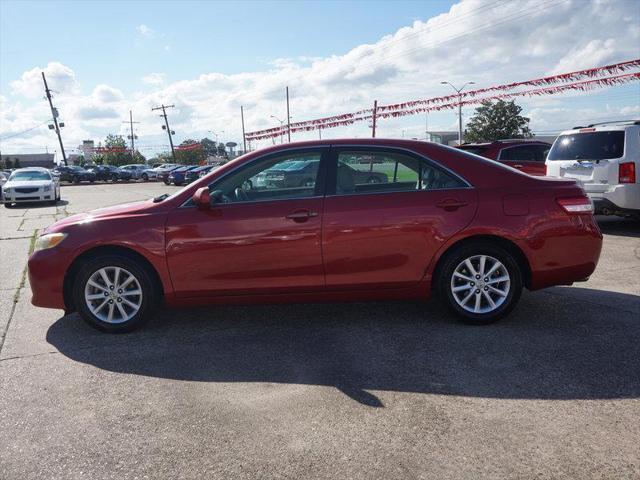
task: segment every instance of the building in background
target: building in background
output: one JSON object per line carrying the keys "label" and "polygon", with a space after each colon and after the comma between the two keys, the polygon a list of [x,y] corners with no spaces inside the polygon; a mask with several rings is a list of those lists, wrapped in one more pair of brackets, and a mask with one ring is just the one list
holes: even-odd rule
{"label": "building in background", "polygon": [[427,141],[447,145],[458,145],[458,131],[427,131]]}
{"label": "building in background", "polygon": [[86,163],[93,163],[93,158],[95,154],[95,144],[93,140],[83,140],[82,144],[78,146],[78,150],[80,151],[83,156]]}
{"label": "building in background", "polygon": [[0,168],[14,168],[35,167],[54,168],[54,153],[36,153],[34,154],[0,154]]}

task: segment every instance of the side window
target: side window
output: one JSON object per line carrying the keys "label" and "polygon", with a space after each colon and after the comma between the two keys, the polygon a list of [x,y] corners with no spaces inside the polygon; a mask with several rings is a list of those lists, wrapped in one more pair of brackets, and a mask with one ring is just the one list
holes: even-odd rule
{"label": "side window", "polygon": [[314,196],[321,157],[321,152],[308,152],[306,153],[292,153],[260,160],[245,168],[224,178],[209,186],[212,201],[219,203],[229,203],[263,201],[282,199],[306,198]]}
{"label": "side window", "polygon": [[359,150],[355,151],[341,151],[338,155],[336,186],[336,194],[372,193],[390,191],[400,191],[427,190],[449,188],[459,188],[465,186],[461,181],[447,173],[423,161],[408,155],[396,153]]}
{"label": "side window", "polygon": [[506,148],[501,151],[500,160],[515,161],[535,161],[540,157],[536,150],[536,146],[524,145],[522,146],[518,146],[510,147]]}
{"label": "side window", "polygon": [[545,162],[548,153],[550,149],[550,146],[544,145],[537,145],[534,147],[536,151],[536,161],[543,162]]}

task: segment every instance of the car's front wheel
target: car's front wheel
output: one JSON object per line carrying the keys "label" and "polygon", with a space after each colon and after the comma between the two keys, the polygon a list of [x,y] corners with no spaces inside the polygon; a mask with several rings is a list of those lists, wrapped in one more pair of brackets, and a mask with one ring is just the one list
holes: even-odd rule
{"label": "car's front wheel", "polygon": [[110,254],[96,257],[83,265],[77,274],[73,289],[73,296],[76,308],[84,320],[92,326],[102,331],[110,333],[120,333],[129,332],[141,326],[150,318],[156,305],[157,297],[151,275],[147,268],[134,259],[124,255]]}
{"label": "car's front wheel", "polygon": [[480,325],[491,323],[507,315],[516,305],[520,297],[523,285],[522,272],[515,258],[506,249],[486,243],[479,243],[467,245],[454,251],[445,258],[438,281],[439,296],[450,309],[465,323]]}

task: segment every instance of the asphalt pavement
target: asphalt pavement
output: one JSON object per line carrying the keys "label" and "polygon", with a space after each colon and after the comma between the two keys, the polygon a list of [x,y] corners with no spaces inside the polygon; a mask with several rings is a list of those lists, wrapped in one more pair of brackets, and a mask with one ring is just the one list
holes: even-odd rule
{"label": "asphalt pavement", "polygon": [[508,319],[488,327],[471,327],[458,324],[436,301],[260,306],[227,306],[161,311],[146,328],[128,335],[104,335],[85,325],[77,315],[33,307],[25,271],[28,252],[37,232],[66,215],[127,201],[148,198],[175,189],[158,183],[64,186],[59,206],[31,206],[0,210],[0,478],[4,479],[323,478],[383,479],[592,478],[638,479],[640,473],[640,224],[616,218],[601,219],[605,243],[599,267],[589,282],[524,294],[520,304]]}

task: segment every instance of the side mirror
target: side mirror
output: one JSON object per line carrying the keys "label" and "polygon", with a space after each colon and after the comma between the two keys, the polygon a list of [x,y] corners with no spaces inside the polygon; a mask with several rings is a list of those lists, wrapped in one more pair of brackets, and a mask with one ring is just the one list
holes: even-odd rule
{"label": "side mirror", "polygon": [[210,208],[210,198],[209,191],[208,187],[202,187],[197,189],[195,193],[193,194],[192,199],[195,204],[198,208],[205,209]]}

